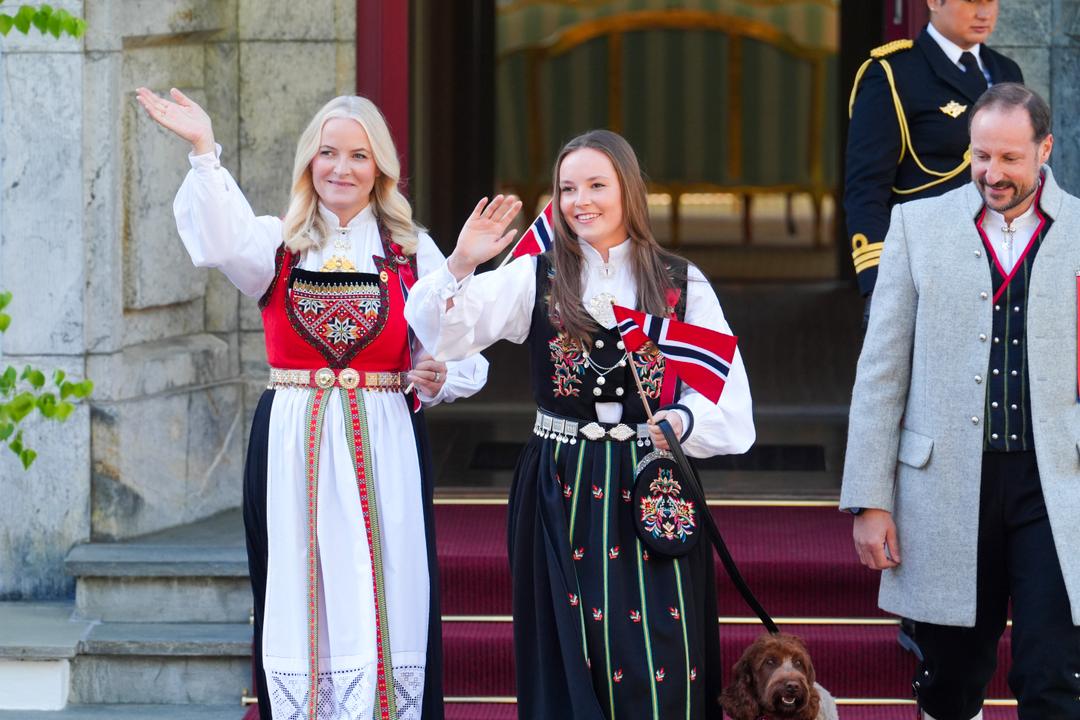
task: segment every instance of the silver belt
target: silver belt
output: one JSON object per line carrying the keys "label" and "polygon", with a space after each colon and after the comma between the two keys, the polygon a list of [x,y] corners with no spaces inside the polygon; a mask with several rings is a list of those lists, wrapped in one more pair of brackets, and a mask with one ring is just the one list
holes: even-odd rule
{"label": "silver belt", "polygon": [[382,391],[401,392],[408,383],[405,372],[361,371],[351,368],[346,368],[336,371],[327,367],[316,370],[282,369],[271,367],[268,389],[278,389],[290,387],[315,387],[325,389],[340,387],[347,389],[359,388]]}
{"label": "silver belt", "polygon": [[624,442],[636,439],[639,446],[651,445],[651,437],[648,424],[643,423],[632,426],[624,423],[620,423],[607,427],[595,421],[576,420],[554,416],[538,408],[533,431],[536,435],[543,438],[553,438],[558,442],[576,444],[578,436],[593,441],[610,440],[620,442]]}

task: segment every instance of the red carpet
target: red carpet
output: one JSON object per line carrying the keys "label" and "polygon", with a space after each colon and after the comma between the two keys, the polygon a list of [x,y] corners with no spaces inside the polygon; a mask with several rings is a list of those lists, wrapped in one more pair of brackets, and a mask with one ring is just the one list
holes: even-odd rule
{"label": "red carpet", "polygon": [[[830,508],[792,508],[726,507],[712,509],[727,543],[749,585],[772,615],[780,617],[884,617],[876,605],[878,574],[859,566],[851,541],[851,517]],[[511,611],[509,567],[506,552],[506,506],[440,506],[435,509],[444,615],[509,615]],[[745,616],[750,613],[716,561],[719,584],[719,609],[721,616]]]}
{"label": "red carpet", "polygon": [[[744,576],[769,612],[779,618],[886,618],[876,606],[878,575],[859,566],[851,542],[851,518],[831,508],[724,507],[711,509]],[[468,621],[444,623],[445,695],[458,699],[514,697],[512,630],[509,622],[474,622],[477,616],[510,616],[511,609],[509,568],[506,553],[506,506],[500,505],[437,505],[436,520],[444,616],[468,616]],[[794,625],[782,629],[802,637],[814,658],[819,681],[838,699],[908,699],[915,659],[896,644],[897,626],[826,623]],[[517,717],[513,703],[447,703],[447,720],[509,720]],[[912,705],[842,705],[839,716],[844,720],[911,720],[916,716]],[[761,629],[759,625],[727,624],[720,627],[724,665],[729,668]],[[717,562],[720,616],[745,618],[751,614]],[[1008,633],[999,649],[999,669],[989,688],[990,698],[1011,698],[1006,682],[1010,644]],[[985,710],[986,720],[1015,720],[1015,708],[991,708]]]}
{"label": "red carpet", "polygon": [[[457,704],[451,703],[446,706],[446,720],[517,720],[516,706],[511,704]],[[915,720],[915,711],[912,706],[862,706],[846,705],[838,707],[838,714],[841,720]],[[984,710],[984,720],[1016,720],[1017,715],[1015,708],[990,707]]]}
{"label": "red carpet", "polygon": [[[794,625],[781,628],[802,638],[813,658],[819,682],[838,698],[909,698],[911,679],[915,665],[913,657],[897,645],[895,626],[846,626]],[[444,624],[445,691],[448,696],[514,696],[512,629],[510,623],[455,622]],[[729,625],[721,628],[721,647],[725,668],[732,666],[743,651],[762,630],[757,626]],[[991,698],[1010,698],[1004,671],[999,669],[988,690]],[[1010,648],[1007,636],[999,648],[999,663],[1005,664]]]}

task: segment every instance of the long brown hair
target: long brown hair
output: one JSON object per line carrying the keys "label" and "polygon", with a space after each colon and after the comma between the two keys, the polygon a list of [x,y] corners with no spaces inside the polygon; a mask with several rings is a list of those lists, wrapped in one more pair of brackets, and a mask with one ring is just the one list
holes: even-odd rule
{"label": "long brown hair", "polygon": [[598,326],[583,306],[581,275],[584,257],[576,237],[560,210],[560,169],[565,158],[572,152],[586,148],[594,149],[606,155],[613,165],[620,187],[624,221],[631,244],[631,266],[637,287],[637,309],[651,314],[667,315],[667,290],[673,286],[667,263],[678,256],[661,249],[652,232],[648,212],[646,182],[633,149],[623,137],[611,131],[601,129],[587,132],[571,140],[562,148],[554,167],[552,208],[555,239],[553,246],[553,261],[555,273],[551,283],[551,297],[548,311],[554,325],[576,339],[589,342]]}

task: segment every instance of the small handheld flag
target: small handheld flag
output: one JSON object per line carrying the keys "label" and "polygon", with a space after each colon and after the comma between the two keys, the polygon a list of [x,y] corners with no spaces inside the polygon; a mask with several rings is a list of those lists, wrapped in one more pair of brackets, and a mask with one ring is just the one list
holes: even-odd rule
{"label": "small handheld flag", "polygon": [[553,242],[552,215],[552,205],[550,200],[541,213],[532,223],[529,228],[521,237],[508,256],[516,259],[523,256],[538,255],[551,249]]}
{"label": "small handheld flag", "polygon": [[737,337],[672,319],[658,317],[614,304],[613,308],[618,328],[628,351],[634,352],[650,340],[665,358],[666,372],[672,372],[681,380],[715,403],[719,401],[736,351]]}

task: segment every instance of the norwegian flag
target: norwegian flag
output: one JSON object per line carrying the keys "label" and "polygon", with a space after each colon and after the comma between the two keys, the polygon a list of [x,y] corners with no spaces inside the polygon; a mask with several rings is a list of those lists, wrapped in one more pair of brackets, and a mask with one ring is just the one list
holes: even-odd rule
{"label": "norwegian flag", "polygon": [[613,308],[619,331],[628,350],[636,351],[648,341],[652,341],[666,360],[665,374],[672,371],[681,380],[715,403],[719,401],[736,351],[737,337],[725,334],[669,318],[662,318],[616,305]]}
{"label": "norwegian flag", "polygon": [[538,255],[551,249],[553,242],[552,213],[552,205],[550,200],[541,213],[533,222],[529,228],[521,237],[518,242],[511,251],[510,256],[515,259],[524,256]]}

